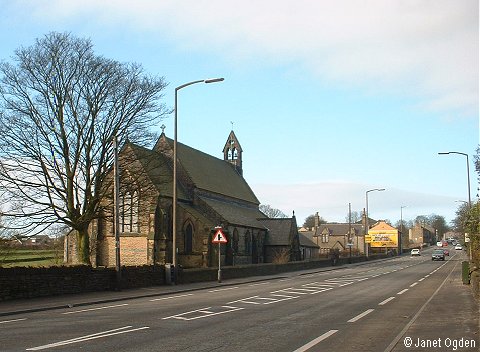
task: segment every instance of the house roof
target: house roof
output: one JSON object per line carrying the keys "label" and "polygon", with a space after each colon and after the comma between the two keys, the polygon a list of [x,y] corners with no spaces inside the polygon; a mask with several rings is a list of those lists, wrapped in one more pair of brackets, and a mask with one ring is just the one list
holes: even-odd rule
{"label": "house roof", "polygon": [[[179,162],[186,172],[195,186],[200,189],[229,197],[238,199],[259,205],[259,201],[245,180],[230,163],[185,145],[177,142],[177,157]],[[171,153],[173,149],[173,140],[167,137],[162,133],[154,149],[166,154]]]}
{"label": "house roof", "polygon": [[370,231],[387,230],[398,230],[394,227],[393,227],[385,222],[386,221],[379,221],[379,222],[374,225],[374,226],[370,228]]}
{"label": "house roof", "polygon": [[353,233],[353,235],[362,236],[364,235],[363,231],[363,226],[360,224],[353,224],[349,225],[348,223],[329,223],[325,224],[320,224],[317,230],[317,235],[321,235],[324,231],[328,231],[329,236],[343,236],[347,235],[349,230],[350,225]]}
{"label": "house roof", "polygon": [[266,243],[268,245],[273,245],[271,246],[280,245],[284,246],[290,244],[292,240],[291,237],[292,229],[298,233],[296,225],[296,220],[293,218],[264,218],[259,220],[268,230],[269,234]]}

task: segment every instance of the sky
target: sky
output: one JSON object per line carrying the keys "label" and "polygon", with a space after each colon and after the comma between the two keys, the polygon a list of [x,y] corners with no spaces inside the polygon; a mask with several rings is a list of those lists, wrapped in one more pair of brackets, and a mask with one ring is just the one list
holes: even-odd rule
{"label": "sky", "polygon": [[[173,108],[175,87],[194,80],[223,77],[223,82],[188,86],[178,92],[178,141],[219,158],[232,127],[242,147],[244,176],[259,200],[290,215],[294,212],[300,226],[306,217],[317,212],[328,222],[346,222],[350,203],[352,211],[362,211],[368,202],[369,217],[376,219],[410,220],[419,215],[441,214],[449,222],[454,218],[456,209],[468,199],[467,157],[458,154],[438,155],[439,152],[456,151],[469,155],[471,201],[478,200],[478,183],[472,158],[479,143],[479,9],[478,0],[341,0],[337,1],[277,0],[135,0],[47,0],[0,0],[0,60],[10,60],[17,48],[33,45],[35,40],[52,31],[69,33],[92,41],[95,53],[122,62],[137,62],[151,75],[163,76],[169,84],[164,95],[164,103]],[[162,123],[168,136],[173,137],[173,114],[151,128],[159,134]]]}

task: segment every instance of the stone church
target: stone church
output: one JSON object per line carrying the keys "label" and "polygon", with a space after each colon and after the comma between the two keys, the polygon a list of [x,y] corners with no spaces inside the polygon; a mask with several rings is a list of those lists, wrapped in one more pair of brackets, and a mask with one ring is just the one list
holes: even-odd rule
{"label": "stone church", "polygon": [[[223,265],[235,265],[265,262],[270,238],[275,237],[275,233],[269,232],[267,218],[259,209],[259,201],[243,177],[242,162],[242,149],[233,129],[229,134],[223,150],[223,159],[214,157],[181,143],[177,143],[177,226],[176,245],[178,264],[186,268],[216,266],[218,261],[218,245],[210,244],[216,226],[222,226],[229,242],[221,247]],[[120,256],[122,265],[143,265],[172,263],[172,246],[173,140],[162,133],[152,150],[127,142],[119,154],[120,176]],[[92,264],[98,266],[115,266],[115,243],[112,218],[112,199],[104,201],[105,215],[95,222],[91,227]],[[286,241],[285,246],[293,245],[292,251],[298,253],[298,231],[295,230]],[[290,222],[282,220],[289,228],[296,225],[295,216]],[[299,260],[297,254],[291,259]]]}

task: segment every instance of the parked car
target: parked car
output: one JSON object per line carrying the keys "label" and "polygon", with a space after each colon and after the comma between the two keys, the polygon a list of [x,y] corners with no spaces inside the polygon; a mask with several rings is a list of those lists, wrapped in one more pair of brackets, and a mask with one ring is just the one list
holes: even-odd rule
{"label": "parked car", "polygon": [[445,256],[444,251],[443,249],[434,249],[433,253],[432,254],[432,261],[437,260],[445,260]]}
{"label": "parked car", "polygon": [[420,256],[421,254],[420,255],[420,250],[415,248],[411,250],[411,256]]}
{"label": "parked car", "polygon": [[462,250],[463,248],[461,244],[456,244],[455,246],[455,250]]}
{"label": "parked car", "polygon": [[444,249],[444,254],[447,256],[449,256],[449,250],[448,249]]}

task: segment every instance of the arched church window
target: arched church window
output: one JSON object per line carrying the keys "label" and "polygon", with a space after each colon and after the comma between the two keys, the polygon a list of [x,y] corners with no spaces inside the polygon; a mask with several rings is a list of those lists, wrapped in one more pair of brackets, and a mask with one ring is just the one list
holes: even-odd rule
{"label": "arched church window", "polygon": [[125,232],[130,233],[139,231],[139,196],[138,191],[132,191],[128,190],[119,196],[120,219],[120,228],[121,232]]}
{"label": "arched church window", "polygon": [[238,158],[238,154],[236,149],[233,149],[233,160],[236,160]]}
{"label": "arched church window", "polygon": [[187,254],[191,254],[193,250],[193,227],[190,222],[189,222],[185,228],[184,235],[184,253]]}
{"label": "arched church window", "polygon": [[239,250],[239,238],[238,231],[235,227],[233,234],[232,247],[233,251],[237,254]]}
{"label": "arched church window", "polygon": [[250,231],[247,231],[245,234],[245,253],[246,255],[250,255],[251,253],[251,244],[252,238],[251,240],[251,235]]}

